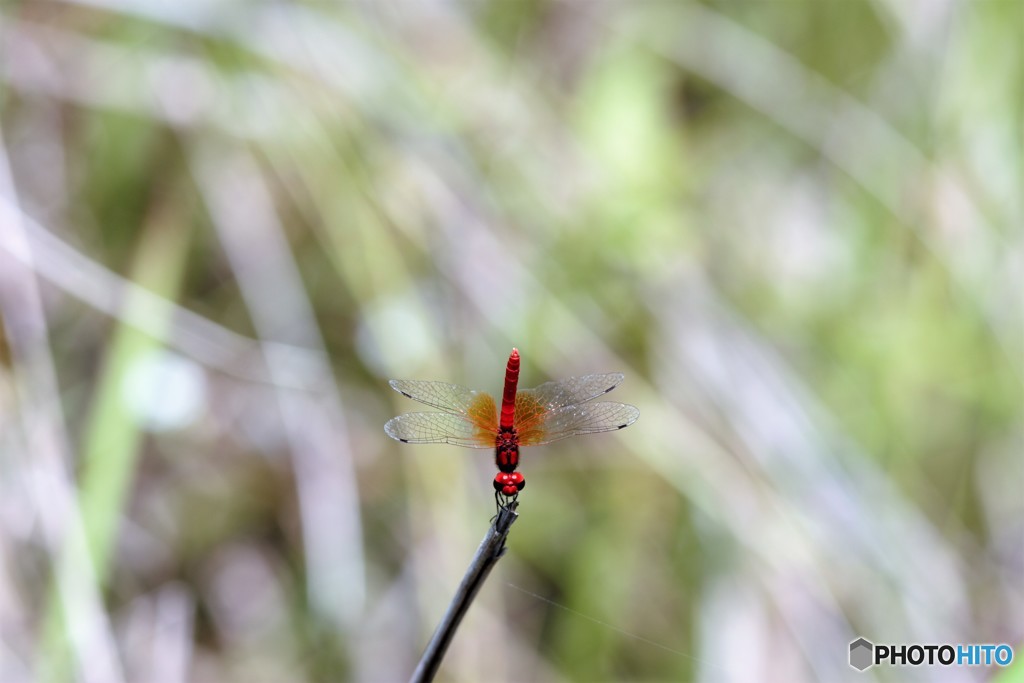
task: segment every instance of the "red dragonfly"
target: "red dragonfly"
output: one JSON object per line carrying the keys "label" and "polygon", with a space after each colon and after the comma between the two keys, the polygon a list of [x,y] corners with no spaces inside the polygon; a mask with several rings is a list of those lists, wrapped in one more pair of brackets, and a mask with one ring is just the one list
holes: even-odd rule
{"label": "red dragonfly", "polygon": [[576,435],[612,431],[625,428],[637,420],[640,411],[634,406],[615,402],[589,402],[617,387],[625,379],[622,373],[594,374],[545,383],[533,389],[517,390],[520,362],[519,352],[514,347],[507,363],[500,413],[491,395],[448,383],[411,380],[390,380],[390,386],[405,396],[444,412],[418,412],[399,415],[386,423],[385,430],[390,437],[405,443],[444,443],[473,448],[494,448],[496,464],[499,470],[493,481],[496,499],[500,494],[506,504],[514,500],[525,485],[525,477],[518,471],[520,446],[541,445]]}

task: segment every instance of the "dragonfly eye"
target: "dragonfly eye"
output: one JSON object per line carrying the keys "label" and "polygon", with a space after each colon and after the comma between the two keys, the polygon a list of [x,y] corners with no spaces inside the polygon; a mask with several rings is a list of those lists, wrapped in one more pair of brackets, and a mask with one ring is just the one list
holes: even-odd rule
{"label": "dragonfly eye", "polygon": [[512,496],[525,488],[525,477],[519,472],[499,472],[495,477],[493,483],[494,489],[507,496]]}

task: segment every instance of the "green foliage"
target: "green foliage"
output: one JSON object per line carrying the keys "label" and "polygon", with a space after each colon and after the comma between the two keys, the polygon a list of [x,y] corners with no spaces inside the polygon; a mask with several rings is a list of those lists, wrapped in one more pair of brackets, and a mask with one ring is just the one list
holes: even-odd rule
{"label": "green foliage", "polygon": [[[417,409],[386,387],[389,376],[450,381],[497,393],[509,347],[520,347],[525,386],[576,373],[625,371],[627,380],[612,397],[640,406],[641,419],[627,430],[523,451],[527,487],[508,551],[455,639],[443,680],[716,680],[724,667],[733,678],[834,679],[845,674],[845,637],[1000,642],[1019,636],[1012,587],[1019,584],[1021,345],[1019,265],[1024,185],[1024,3],[1008,0],[942,5],[832,1],[660,3],[536,2],[211,4],[208,8],[47,12],[30,5],[2,10],[3,36],[17,46],[0,79],[0,129],[19,208],[68,251],[30,231],[51,339],[27,356],[13,293],[0,307],[0,471],[13,483],[51,462],[25,450],[40,415],[65,413],[67,453],[71,517],[4,482],[0,541],[15,559],[0,594],[13,596],[10,652],[39,680],[86,680],[98,670],[75,639],[82,623],[114,643],[127,680],[151,680],[160,656],[178,656],[187,680],[398,680],[407,678],[491,513],[489,452],[394,444],[381,430],[389,416]],[[64,537],[51,549],[39,529],[79,521],[96,572],[83,574],[80,603],[58,580]],[[26,400],[25,377],[41,358],[56,369],[58,390],[49,403]],[[182,360],[138,394],[149,361]],[[995,680],[1019,680],[1016,663]]]}

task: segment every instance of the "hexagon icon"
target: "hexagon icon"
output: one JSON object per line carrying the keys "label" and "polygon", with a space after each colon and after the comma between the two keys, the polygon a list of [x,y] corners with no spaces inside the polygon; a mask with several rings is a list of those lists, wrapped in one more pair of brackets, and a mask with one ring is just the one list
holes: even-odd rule
{"label": "hexagon icon", "polygon": [[850,643],[849,658],[849,665],[859,671],[864,671],[873,665],[873,644],[862,637]]}

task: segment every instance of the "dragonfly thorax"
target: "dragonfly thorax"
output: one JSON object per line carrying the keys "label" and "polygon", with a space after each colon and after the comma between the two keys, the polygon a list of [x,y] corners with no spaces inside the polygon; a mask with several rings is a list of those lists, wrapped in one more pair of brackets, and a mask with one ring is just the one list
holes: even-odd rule
{"label": "dragonfly thorax", "polygon": [[508,473],[512,472],[518,467],[519,459],[519,440],[517,432],[514,428],[501,428],[497,434],[495,444],[496,448],[495,457],[496,465],[501,472]]}

